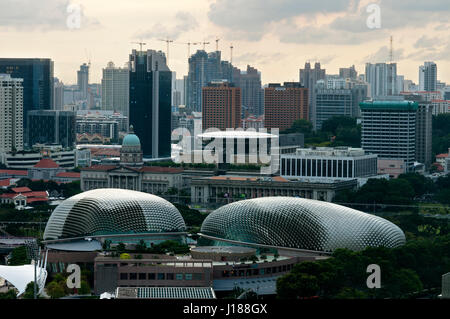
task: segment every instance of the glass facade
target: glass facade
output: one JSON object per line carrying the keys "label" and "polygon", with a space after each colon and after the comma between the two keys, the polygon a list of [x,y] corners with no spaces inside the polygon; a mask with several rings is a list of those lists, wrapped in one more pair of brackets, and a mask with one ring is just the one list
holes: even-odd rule
{"label": "glass facade", "polygon": [[341,247],[357,251],[373,246],[397,247],[405,243],[405,236],[401,229],[385,219],[339,205],[307,199],[287,197],[267,197],[236,202],[222,207],[210,214],[202,224],[201,233],[205,235],[217,238],[213,244],[218,245],[231,245],[220,239],[272,246],[293,248],[316,251],[330,252]]}
{"label": "glass facade", "polygon": [[51,240],[87,236],[119,234],[153,233],[176,232],[184,232],[186,228],[183,218],[177,209],[169,202],[159,197],[150,194],[120,189],[96,189],[76,195],[64,201],[54,210],[47,224],[44,235],[44,240]]}

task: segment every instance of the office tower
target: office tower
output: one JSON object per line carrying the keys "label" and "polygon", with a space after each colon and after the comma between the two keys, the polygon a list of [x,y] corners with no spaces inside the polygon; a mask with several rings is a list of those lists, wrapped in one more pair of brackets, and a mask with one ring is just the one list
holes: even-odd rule
{"label": "office tower", "polygon": [[53,109],[54,81],[54,65],[52,60],[48,59],[31,59],[9,58],[0,58],[0,73],[10,74],[12,78],[19,78],[23,79],[23,109],[24,131],[27,128],[26,113],[31,110],[49,109]]}
{"label": "office tower", "polygon": [[123,68],[116,68],[113,62],[109,62],[106,68],[103,69],[103,73],[101,89],[102,103],[102,110],[118,112],[128,117],[129,115],[129,70],[127,67]]}
{"label": "office tower", "polygon": [[300,69],[300,84],[304,87],[309,89],[309,120],[315,123],[315,111],[316,113],[314,102],[314,89],[317,81],[321,80],[325,80],[326,76],[326,70],[321,68],[320,63],[315,63],[314,69],[311,68],[311,63],[307,62],[304,69]]}
{"label": "office tower", "polygon": [[285,82],[283,86],[277,83],[269,85],[264,91],[265,127],[268,128],[279,128],[280,132],[290,128],[295,121],[301,119],[309,120],[309,90],[301,85],[299,82]]}
{"label": "office tower", "polygon": [[0,152],[5,153],[19,151],[23,150],[23,106],[24,98],[23,79],[12,78],[9,74],[0,74]]}
{"label": "office tower", "polygon": [[241,128],[241,89],[238,87],[225,81],[221,81],[219,82],[211,82],[202,89],[202,129],[205,130],[211,128],[216,128],[220,130],[225,130],[228,128]]}
{"label": "office tower", "polygon": [[417,102],[418,106],[416,118],[416,161],[424,164],[427,169],[431,166],[432,162],[432,119],[434,111],[435,103],[427,100],[425,96],[418,94],[410,94],[408,95],[404,95],[403,98],[408,101],[412,101]]}
{"label": "office tower", "polygon": [[356,80],[357,78],[357,72],[354,65],[348,68],[340,68],[339,71],[339,77],[345,79],[351,79]]}
{"label": "office tower", "polygon": [[187,88],[186,97],[187,95],[186,105],[189,109],[200,113],[202,106],[202,88],[212,81],[226,80],[231,83],[233,74],[233,69],[230,63],[221,60],[221,52],[218,51],[207,53],[203,50],[199,50],[189,58],[189,69],[187,83]]}
{"label": "office tower", "polygon": [[378,63],[374,64],[368,63],[367,62],[365,71],[366,81],[370,86],[370,97],[375,98],[380,97],[391,96],[399,94],[400,92],[397,87],[397,63],[391,63],[390,64],[384,63]]}
{"label": "office tower", "polygon": [[151,50],[145,51],[139,51],[133,50],[130,56],[130,73],[129,96],[130,104],[129,108],[130,118],[130,125],[133,125],[135,133],[140,139],[144,156],[154,158],[170,157],[171,153],[171,94],[172,74],[166,63],[166,58],[164,52]]}
{"label": "office tower", "polygon": [[382,100],[378,101],[365,101],[360,104],[362,119],[362,147],[366,152],[376,154],[381,158],[392,159],[402,159],[406,164],[407,170],[411,170],[416,159],[416,126],[417,112],[419,107],[417,102],[405,101],[387,101]]}
{"label": "office tower", "polygon": [[54,86],[54,96],[53,109],[56,110],[62,110],[64,105],[64,84],[61,82],[56,78],[55,77]]}
{"label": "office tower", "polygon": [[405,90],[405,77],[402,75],[397,75],[397,89],[398,93],[406,91]]}
{"label": "office tower", "polygon": [[89,67],[88,65],[84,63],[84,64],[80,66],[80,70],[78,71],[77,72],[77,81],[78,89],[80,93],[80,98],[85,101],[88,97],[89,77]]}
{"label": "office tower", "polygon": [[237,68],[234,68],[233,81],[237,87],[241,87],[242,102],[242,106],[246,108],[249,116],[259,116],[264,114],[263,105],[263,92],[261,82],[261,74],[258,70],[248,65],[246,71],[242,71]]}
{"label": "office tower", "polygon": [[423,91],[432,92],[437,90],[437,65],[433,62],[425,62],[424,65],[419,67],[419,87],[420,91]]}
{"label": "office tower", "polygon": [[27,115],[29,124],[28,135],[28,143],[31,147],[36,144],[55,144],[60,145],[64,148],[73,148],[76,142],[75,125],[76,113],[71,111],[51,110],[35,110],[33,111],[29,111]]}
{"label": "office tower", "polygon": [[316,105],[316,112],[315,125],[316,129],[321,129],[323,122],[333,117],[338,116],[359,117],[359,103],[363,101],[367,98],[367,85],[357,84],[349,85],[343,88],[335,88],[325,85],[324,81],[320,79],[317,83],[315,90],[314,104]]}
{"label": "office tower", "polygon": [[173,77],[172,90],[172,105],[176,107],[178,107],[181,105],[185,105],[185,100],[184,98],[185,94],[184,87],[185,89],[184,83],[184,79],[177,79]]}

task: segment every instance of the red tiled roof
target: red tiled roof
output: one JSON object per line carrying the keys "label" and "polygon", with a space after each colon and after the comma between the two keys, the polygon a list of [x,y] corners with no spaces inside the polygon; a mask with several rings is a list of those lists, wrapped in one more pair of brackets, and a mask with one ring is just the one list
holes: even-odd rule
{"label": "red tiled roof", "polygon": [[26,176],[28,175],[28,171],[26,170],[14,170],[2,169],[4,170],[0,170],[0,174],[13,175],[17,175]]}
{"label": "red tiled roof", "polygon": [[87,171],[107,171],[119,167],[115,165],[93,165],[95,166],[85,167],[87,168],[82,168],[82,170]]}
{"label": "red tiled roof", "polygon": [[6,187],[11,185],[11,178],[6,179],[0,180],[0,187]]}
{"label": "red tiled roof", "polygon": [[61,172],[57,174],[56,173],[56,177],[67,178],[80,178],[81,174],[78,172]]}
{"label": "red tiled roof", "polygon": [[27,204],[35,202],[47,202],[48,200],[48,198],[27,198]]}
{"label": "red tiled roof", "polygon": [[92,150],[91,148],[91,155],[94,156],[104,156],[119,157],[120,155],[120,150],[116,149],[98,149]]}
{"label": "red tiled roof", "polygon": [[46,158],[41,160],[33,167],[38,168],[59,168],[59,165],[57,163],[50,159],[48,159]]}
{"label": "red tiled roof", "polygon": [[12,188],[12,191],[16,193],[20,193],[31,192],[33,191],[29,188],[27,187],[18,187],[16,188]]}
{"label": "red tiled roof", "polygon": [[19,195],[20,194],[14,193],[5,193],[1,195],[0,198],[13,198]]}
{"label": "red tiled roof", "polygon": [[440,154],[436,155],[436,158],[446,158],[450,155],[446,153],[442,153],[444,154]]}

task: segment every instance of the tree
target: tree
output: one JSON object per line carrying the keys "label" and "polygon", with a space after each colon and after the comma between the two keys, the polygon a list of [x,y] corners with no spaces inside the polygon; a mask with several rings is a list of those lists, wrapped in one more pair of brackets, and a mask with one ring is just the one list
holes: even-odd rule
{"label": "tree", "polygon": [[281,132],[285,134],[294,133],[303,133],[306,137],[311,135],[312,133],[313,127],[312,123],[304,119],[295,120],[291,127],[283,132]]}
{"label": "tree", "polygon": [[15,266],[29,264],[30,260],[27,256],[26,246],[21,246],[16,248],[11,252],[11,257],[8,262],[10,266]]}
{"label": "tree", "polygon": [[65,290],[61,283],[55,282],[57,281],[53,281],[49,283],[46,289],[48,295],[53,299],[58,299],[63,297],[66,295]]}
{"label": "tree", "polygon": [[80,285],[79,294],[82,295],[87,295],[91,293],[91,289],[89,285],[86,281],[82,280],[84,281],[81,281]]}
{"label": "tree", "polygon": [[354,288],[346,287],[345,287],[341,289],[341,290],[335,297],[335,299],[367,299],[368,297],[368,295],[362,291],[358,290]]}
{"label": "tree", "polygon": [[34,299],[34,282],[29,282],[27,286],[25,291],[22,296],[23,299]]}
{"label": "tree", "polygon": [[121,242],[117,245],[117,247],[116,248],[119,253],[122,252],[124,252],[126,248],[125,244]]}
{"label": "tree", "polygon": [[16,292],[13,290],[8,290],[8,291],[4,293],[0,293],[0,300],[5,299],[17,299]]}
{"label": "tree", "polygon": [[303,273],[290,273],[277,279],[277,296],[282,299],[291,299],[306,298],[311,297],[316,295],[319,290],[318,280],[315,276]]}

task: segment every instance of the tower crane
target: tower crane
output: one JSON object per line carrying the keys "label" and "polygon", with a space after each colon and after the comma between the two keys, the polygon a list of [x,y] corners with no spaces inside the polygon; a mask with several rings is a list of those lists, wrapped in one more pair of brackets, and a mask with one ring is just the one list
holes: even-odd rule
{"label": "tower crane", "polygon": [[140,42],[131,42],[132,44],[136,44],[140,45],[140,51],[142,51],[142,47],[148,43]]}
{"label": "tower crane", "polygon": [[165,39],[157,39],[160,41],[166,42],[167,46],[167,53],[166,51],[167,59],[167,66],[169,63],[169,49],[170,43],[173,43],[174,41],[167,38]]}

